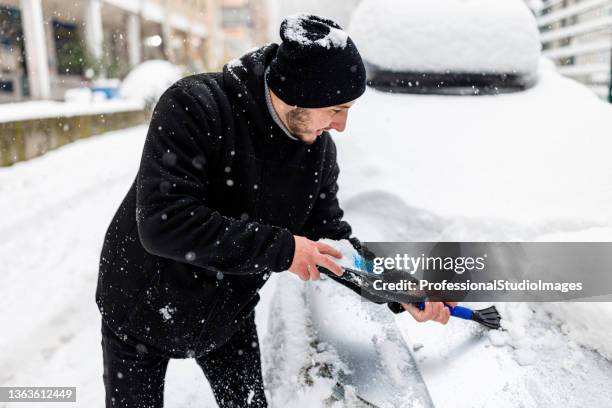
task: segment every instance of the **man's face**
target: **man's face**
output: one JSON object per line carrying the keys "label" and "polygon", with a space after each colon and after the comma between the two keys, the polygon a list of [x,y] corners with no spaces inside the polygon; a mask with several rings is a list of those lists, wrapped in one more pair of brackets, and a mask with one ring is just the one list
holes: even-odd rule
{"label": "man's face", "polygon": [[310,144],[314,143],[323,131],[334,129],[340,133],[345,129],[349,108],[353,105],[354,100],[345,104],[322,108],[302,108],[296,107],[287,112],[286,118],[288,130],[296,137],[305,143]]}

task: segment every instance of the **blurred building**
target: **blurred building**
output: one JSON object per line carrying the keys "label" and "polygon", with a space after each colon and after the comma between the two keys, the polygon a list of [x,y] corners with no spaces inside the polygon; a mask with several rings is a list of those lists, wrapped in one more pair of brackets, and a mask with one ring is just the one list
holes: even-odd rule
{"label": "blurred building", "polygon": [[529,0],[527,3],[535,14],[541,34],[541,39],[543,46],[543,55],[553,60],[558,67],[558,71],[564,75],[580,81],[586,85],[602,98],[612,102],[612,0]]}
{"label": "blurred building", "polygon": [[300,12],[306,12],[329,18],[336,22],[345,29],[348,29],[352,13],[362,0],[267,0],[267,7],[269,10],[269,24],[268,28],[269,36],[273,41],[280,41],[279,30],[280,24],[287,15],[294,14]]}
{"label": "blurred building", "polygon": [[221,13],[221,24],[224,37],[224,59],[226,61],[242,54],[254,47],[259,47],[268,41],[267,37],[268,11],[263,0],[222,0]]}
{"label": "blurred building", "polygon": [[184,68],[186,74],[219,69],[225,61],[256,45],[265,42],[265,12],[261,0],[27,0],[0,0],[0,102],[28,99],[62,99],[66,89],[80,86],[93,78],[123,78],[133,65],[149,59],[165,59]]}

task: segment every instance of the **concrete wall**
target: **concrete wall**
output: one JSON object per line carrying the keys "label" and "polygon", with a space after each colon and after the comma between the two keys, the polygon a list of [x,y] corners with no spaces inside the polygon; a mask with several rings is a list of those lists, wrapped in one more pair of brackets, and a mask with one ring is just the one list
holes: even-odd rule
{"label": "concrete wall", "polygon": [[26,120],[12,122],[0,123],[0,167],[9,165],[36,157],[68,143],[94,135],[138,125],[146,122],[147,116],[143,110],[88,115],[69,117],[60,117]]}

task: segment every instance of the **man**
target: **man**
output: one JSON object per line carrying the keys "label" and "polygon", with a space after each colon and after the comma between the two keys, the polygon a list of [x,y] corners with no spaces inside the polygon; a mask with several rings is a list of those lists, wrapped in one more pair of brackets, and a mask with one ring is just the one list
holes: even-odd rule
{"label": "man", "polygon": [[[282,45],[269,44],[225,66],[223,72],[193,75],[176,82],[163,94],[154,110],[136,178],[108,228],[102,250],[96,299],[102,316],[102,341],[107,407],[162,407],[164,376],[169,359],[193,357],[202,368],[221,407],[265,406],[259,349],[253,310],[259,299],[258,292],[272,272],[290,271],[304,280],[319,279],[318,265],[340,276],[344,271],[328,256],[341,257],[336,249],[315,241],[321,238],[342,239],[351,237],[351,226],[342,219],[343,213],[336,198],[338,169],[335,146],[327,130],[344,131],[349,108],[365,90],[365,70],[356,46],[335,22],[315,16],[295,15],[281,23]],[[448,311],[440,303],[430,302],[424,311],[404,305],[417,320],[448,321]],[[403,306],[390,302],[391,310],[400,312]]]}

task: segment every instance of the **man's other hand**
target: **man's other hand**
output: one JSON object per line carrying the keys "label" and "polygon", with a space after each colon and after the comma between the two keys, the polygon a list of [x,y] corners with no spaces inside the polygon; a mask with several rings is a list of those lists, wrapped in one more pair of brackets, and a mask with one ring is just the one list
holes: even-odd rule
{"label": "man's other hand", "polygon": [[313,241],[301,236],[294,236],[295,244],[295,250],[293,260],[288,270],[300,277],[304,281],[320,279],[320,273],[317,266],[321,266],[331,271],[339,277],[344,273],[343,269],[327,256],[327,254],[339,259],[343,257],[339,251],[327,244]]}
{"label": "man's other hand", "polygon": [[418,322],[424,322],[432,320],[446,325],[450,317],[450,312],[449,308],[445,307],[444,303],[452,307],[456,306],[458,302],[425,302],[425,306],[424,310],[420,310],[415,304],[402,304],[405,310]]}

